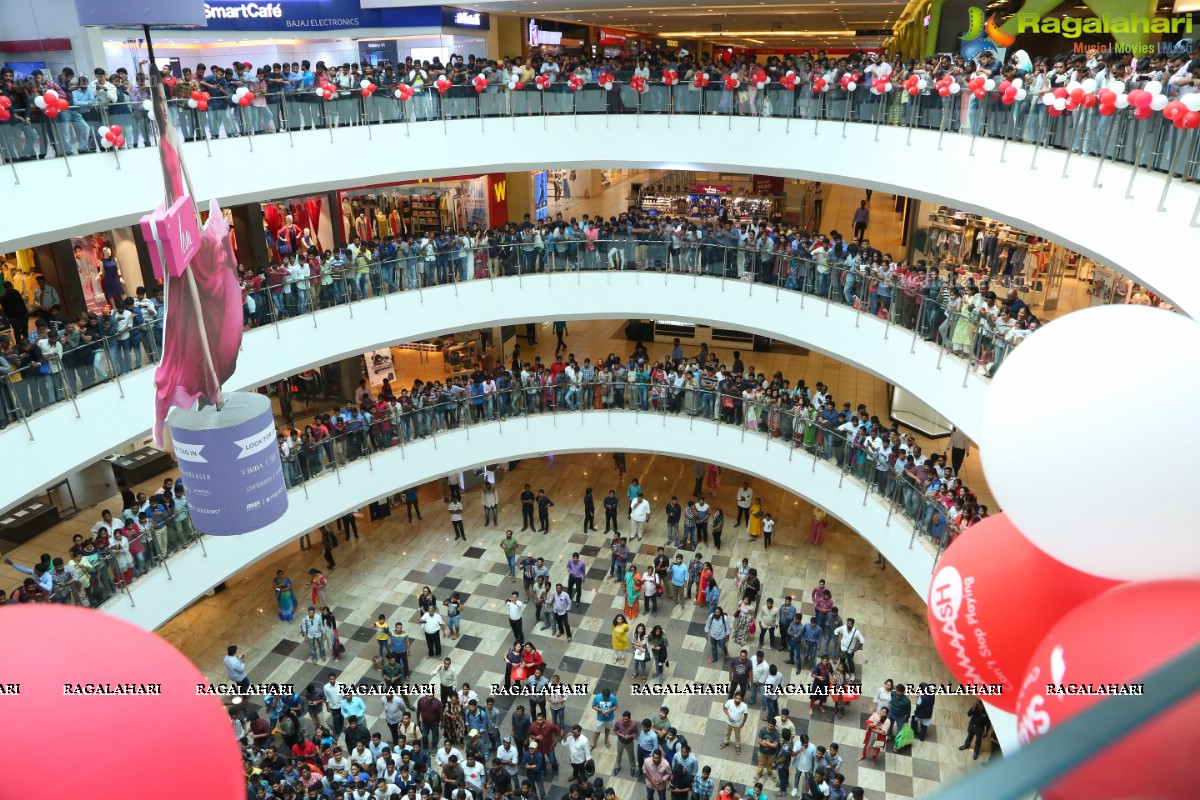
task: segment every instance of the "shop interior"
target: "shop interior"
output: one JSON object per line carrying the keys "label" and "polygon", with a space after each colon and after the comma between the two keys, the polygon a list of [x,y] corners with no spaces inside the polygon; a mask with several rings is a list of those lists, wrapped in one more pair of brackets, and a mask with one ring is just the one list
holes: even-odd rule
{"label": "shop interior", "polygon": [[408,182],[360,188],[337,192],[341,231],[345,241],[351,241],[355,235],[365,240],[378,241],[381,236],[413,236],[445,230],[466,230],[472,227],[485,228],[489,225],[488,213],[487,176],[472,176],[442,181],[418,183]]}
{"label": "shop interior", "polygon": [[815,184],[810,181],[785,179],[772,176],[746,175],[707,172],[673,171],[666,174],[635,192],[631,200],[635,207],[653,216],[685,217],[697,225],[712,224],[722,217],[735,224],[766,220],[776,224],[804,227],[815,219]]}

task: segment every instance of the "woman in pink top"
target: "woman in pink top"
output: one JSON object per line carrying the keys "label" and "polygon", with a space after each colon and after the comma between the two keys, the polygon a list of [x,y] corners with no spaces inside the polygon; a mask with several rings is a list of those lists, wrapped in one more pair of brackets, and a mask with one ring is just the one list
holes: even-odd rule
{"label": "woman in pink top", "polygon": [[597,242],[599,235],[599,230],[594,224],[588,223],[584,232],[585,244],[585,264],[587,269],[597,269],[599,265],[597,254]]}

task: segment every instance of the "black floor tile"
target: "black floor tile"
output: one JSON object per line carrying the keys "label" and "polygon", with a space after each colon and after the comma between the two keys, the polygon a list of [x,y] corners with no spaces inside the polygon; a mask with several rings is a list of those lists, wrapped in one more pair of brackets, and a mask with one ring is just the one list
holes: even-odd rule
{"label": "black floor tile", "polygon": [[585,545],[579,549],[582,557],[589,558],[595,557],[600,554],[601,550],[600,546],[590,545]]}
{"label": "black floor tile", "polygon": [[485,555],[486,551],[484,548],[476,547],[469,547],[464,553],[464,557],[471,558],[479,558]]}
{"label": "black floor tile", "polygon": [[297,649],[301,647],[302,643],[294,640],[283,639],[272,648],[270,652],[285,656],[291,656]]}

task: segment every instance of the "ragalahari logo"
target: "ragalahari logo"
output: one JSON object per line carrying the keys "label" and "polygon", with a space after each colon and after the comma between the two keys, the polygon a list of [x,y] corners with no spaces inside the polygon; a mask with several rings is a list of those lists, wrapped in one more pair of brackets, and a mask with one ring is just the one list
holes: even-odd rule
{"label": "ragalahari logo", "polygon": [[1007,48],[1014,43],[1016,37],[1001,30],[993,14],[985,18],[984,10],[974,6],[969,8],[969,30],[960,38],[965,41],[973,41],[984,35],[999,48]]}

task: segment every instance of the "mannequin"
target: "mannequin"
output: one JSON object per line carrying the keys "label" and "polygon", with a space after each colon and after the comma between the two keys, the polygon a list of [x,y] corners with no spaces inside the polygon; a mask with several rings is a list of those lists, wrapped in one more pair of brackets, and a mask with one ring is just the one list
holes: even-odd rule
{"label": "mannequin", "polygon": [[343,229],[345,236],[349,237],[353,228],[353,212],[351,203],[348,197],[343,196],[340,203]]}
{"label": "mannequin", "polygon": [[123,286],[120,268],[117,261],[113,256],[111,248],[106,246],[102,251],[102,258],[101,267],[103,271],[102,287],[106,302],[115,309],[125,296],[125,290]]}

